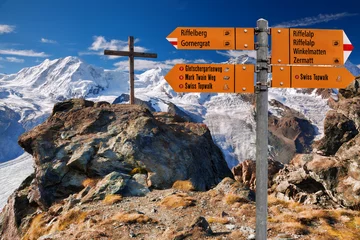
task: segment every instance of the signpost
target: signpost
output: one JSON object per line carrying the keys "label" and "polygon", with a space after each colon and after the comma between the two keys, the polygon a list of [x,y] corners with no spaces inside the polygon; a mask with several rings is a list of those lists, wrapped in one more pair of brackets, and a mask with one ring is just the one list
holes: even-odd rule
{"label": "signpost", "polygon": [[[166,38],[176,49],[213,50],[257,50],[257,56],[256,65],[244,64],[176,64],[165,77],[167,81],[176,92],[191,92],[256,93],[256,224],[256,240],[263,240],[267,238],[267,210],[268,164],[268,87],[289,88],[345,88],[356,78],[343,66],[353,49],[353,47],[343,30],[333,30],[278,28],[269,29],[267,21],[259,18],[256,29],[246,28],[216,28],[178,27]],[[271,35],[272,53],[271,60],[268,59],[268,34]],[[273,74],[271,84],[267,81],[269,72]],[[257,42],[254,44],[254,35],[257,35]],[[253,77],[256,72],[256,85]]]}

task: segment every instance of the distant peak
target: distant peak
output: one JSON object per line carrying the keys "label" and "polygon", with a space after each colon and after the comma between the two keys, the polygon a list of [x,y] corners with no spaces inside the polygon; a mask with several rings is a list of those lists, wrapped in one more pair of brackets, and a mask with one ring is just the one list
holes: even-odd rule
{"label": "distant peak", "polygon": [[61,60],[59,61],[70,62],[82,62],[78,57],[72,56],[68,56],[66,57],[58,60]]}

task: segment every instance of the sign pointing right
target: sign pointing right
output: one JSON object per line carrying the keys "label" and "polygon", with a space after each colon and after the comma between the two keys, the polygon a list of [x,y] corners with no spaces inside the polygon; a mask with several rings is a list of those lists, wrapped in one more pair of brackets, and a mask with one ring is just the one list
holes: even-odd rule
{"label": "sign pointing right", "polygon": [[285,88],[345,88],[356,78],[344,67],[336,67],[330,66],[326,67],[310,66],[287,66],[273,65],[272,68],[272,87]]}
{"label": "sign pointing right", "polygon": [[272,54],[271,63],[274,64],[308,65],[342,65],[345,63],[353,49],[353,47],[347,36],[343,30],[331,30],[315,29],[273,28],[271,36],[272,40]]}

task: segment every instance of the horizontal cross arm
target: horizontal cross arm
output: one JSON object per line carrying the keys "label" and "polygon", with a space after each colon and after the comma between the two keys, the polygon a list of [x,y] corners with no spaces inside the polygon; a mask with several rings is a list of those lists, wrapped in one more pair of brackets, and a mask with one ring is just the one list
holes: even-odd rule
{"label": "horizontal cross arm", "polygon": [[157,58],[157,54],[155,53],[151,53],[133,52],[133,53],[126,51],[120,51],[108,50],[104,50],[104,55],[108,55],[123,56],[143,57],[146,58]]}

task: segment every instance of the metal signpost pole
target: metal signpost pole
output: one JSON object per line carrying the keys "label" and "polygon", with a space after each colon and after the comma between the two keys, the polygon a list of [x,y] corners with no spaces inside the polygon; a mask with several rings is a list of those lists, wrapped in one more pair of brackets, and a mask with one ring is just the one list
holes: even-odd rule
{"label": "metal signpost pole", "polygon": [[256,85],[256,240],[267,240],[267,201],[268,193],[267,195],[268,183],[268,134],[268,90],[267,83],[269,66],[267,57],[268,51],[268,21],[260,18],[257,22],[256,34],[257,32],[257,57],[256,70],[257,74]]}

